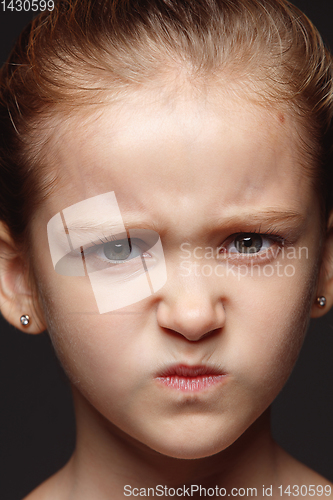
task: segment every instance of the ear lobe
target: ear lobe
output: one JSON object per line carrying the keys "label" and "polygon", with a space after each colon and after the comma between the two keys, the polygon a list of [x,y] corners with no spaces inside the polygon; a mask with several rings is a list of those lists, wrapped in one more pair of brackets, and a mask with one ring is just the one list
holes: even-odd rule
{"label": "ear lobe", "polygon": [[[41,310],[37,312],[35,302],[33,299],[33,292],[29,286],[28,271],[28,264],[16,247],[5,224],[0,221],[0,310],[5,319],[15,327],[25,332],[35,334],[40,333],[46,329],[45,321],[41,322]],[[29,315],[30,321],[25,327],[21,322],[20,317],[25,314]]]}
{"label": "ear lobe", "polygon": [[[333,304],[333,211],[329,218],[327,231],[322,254],[322,261],[319,278],[317,286],[317,292],[314,303],[312,307],[311,314],[312,318],[320,317],[327,313],[331,308]],[[317,301],[318,297],[325,297],[326,301],[325,306],[320,306],[319,302]]]}

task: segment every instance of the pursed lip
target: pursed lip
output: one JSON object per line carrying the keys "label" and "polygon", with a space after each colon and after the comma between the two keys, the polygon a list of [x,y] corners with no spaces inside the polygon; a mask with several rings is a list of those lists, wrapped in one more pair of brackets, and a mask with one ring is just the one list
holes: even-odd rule
{"label": "pursed lip", "polygon": [[226,373],[213,366],[199,365],[192,366],[185,364],[178,364],[176,365],[172,365],[168,367],[156,376],[156,379],[164,385],[168,387],[179,391],[194,392],[201,391],[219,383],[226,377]]}

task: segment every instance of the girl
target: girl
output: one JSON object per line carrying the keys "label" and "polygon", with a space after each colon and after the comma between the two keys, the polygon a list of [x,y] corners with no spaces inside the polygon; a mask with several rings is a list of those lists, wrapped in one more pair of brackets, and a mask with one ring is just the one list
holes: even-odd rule
{"label": "girl", "polygon": [[332,113],[332,60],[314,27],[300,11],[284,0],[116,1],[60,0],[53,10],[38,17],[23,33],[1,75],[1,147],[0,240],[1,244],[0,297],[2,315],[13,325],[31,334],[47,331],[71,384],[76,414],[77,444],[69,463],[29,495],[27,499],[117,499],[126,496],[259,496],[332,496],[332,484],[285,453],[270,437],[268,408],[285,383],[298,356],[310,317],[320,317],[330,309],[333,300],[332,179],[329,151]]}

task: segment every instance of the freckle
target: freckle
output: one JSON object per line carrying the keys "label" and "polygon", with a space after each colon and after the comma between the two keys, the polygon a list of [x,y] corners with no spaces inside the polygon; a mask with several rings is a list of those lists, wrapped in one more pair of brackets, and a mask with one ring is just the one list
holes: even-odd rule
{"label": "freckle", "polygon": [[285,117],[283,113],[279,113],[278,116],[278,118],[281,124],[283,124],[285,121]]}

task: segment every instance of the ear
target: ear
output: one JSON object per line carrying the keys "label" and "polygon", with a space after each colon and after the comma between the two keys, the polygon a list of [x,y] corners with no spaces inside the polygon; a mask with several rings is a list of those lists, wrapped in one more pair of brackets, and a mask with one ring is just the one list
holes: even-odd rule
{"label": "ear", "polygon": [[[29,286],[28,261],[17,248],[5,224],[0,221],[0,310],[5,319],[15,327],[25,332],[35,334],[40,333],[46,329],[46,324],[39,306],[37,300],[34,300],[33,291]],[[21,324],[20,317],[26,313],[30,318],[29,324],[25,326]]]}
{"label": "ear", "polygon": [[311,315],[312,318],[320,317],[327,313],[331,308],[333,304],[333,211],[329,218],[326,235],[326,239],[324,243],[322,254],[322,260],[320,272],[317,287],[316,299],[323,296],[326,300],[326,303],[324,307],[320,307],[316,301],[312,306]]}

